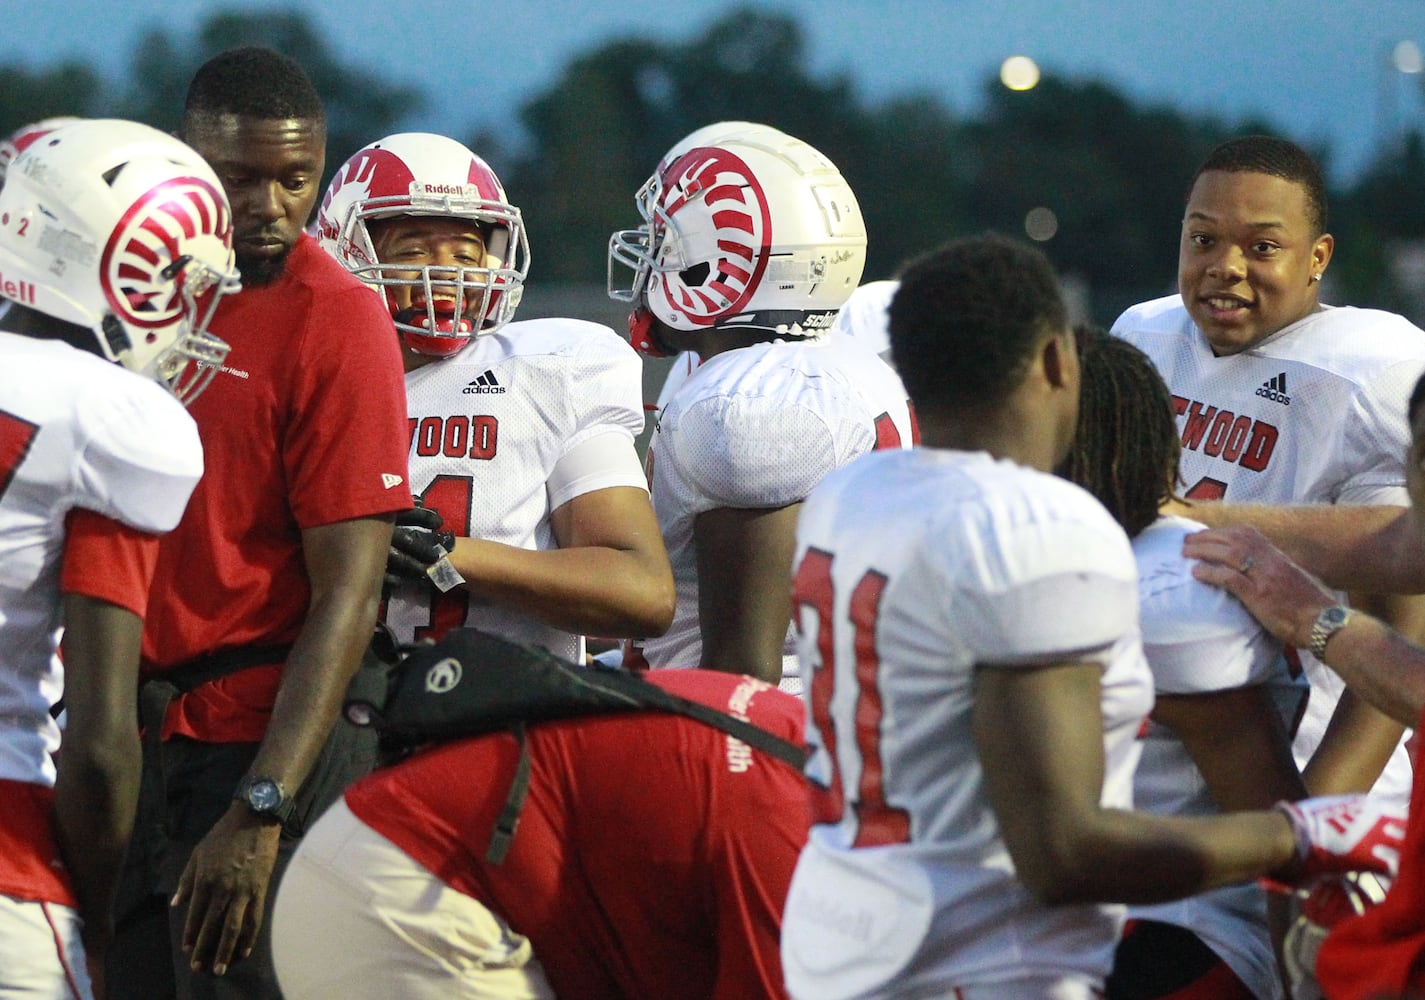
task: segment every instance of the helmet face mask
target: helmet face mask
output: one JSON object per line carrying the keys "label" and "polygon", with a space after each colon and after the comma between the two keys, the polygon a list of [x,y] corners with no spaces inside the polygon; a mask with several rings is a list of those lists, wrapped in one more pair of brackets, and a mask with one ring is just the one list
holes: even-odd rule
{"label": "helmet face mask", "polygon": [[[723,122],[698,130],[675,146],[634,198],[644,225],[612,234],[609,245],[608,290],[612,298],[637,305],[630,319],[631,339],[647,354],[657,350],[656,326],[683,333],[714,328],[762,331],[770,337],[818,336],[829,327],[837,309],[859,282],[865,259],[866,231],[854,196],[834,165],[810,145],[769,127],[745,122]],[[633,269],[633,279],[621,286],[615,279],[615,263]]]}
{"label": "helmet face mask", "polygon": [[[385,296],[405,345],[417,353],[439,358],[453,356],[473,337],[494,332],[512,319],[520,300],[531,257],[520,211],[506,200],[502,184],[484,161],[455,140],[427,133],[402,133],[385,138],[360,150],[339,169],[324,198],[318,217],[318,236],[324,248],[366,284]],[[459,264],[444,262],[417,265],[381,260],[378,252],[380,221],[407,217],[463,220],[478,227],[486,247],[483,263]]]}
{"label": "helmet face mask", "polygon": [[231,214],[219,181],[199,155],[177,139],[138,123],[114,120],[84,120],[47,133],[20,153],[10,166],[0,202],[0,271],[20,293],[5,292],[25,307],[92,331],[99,354],[133,371],[154,378],[187,404],[206,388],[228,353],[228,344],[205,331],[222,296],[240,289],[232,248]]}

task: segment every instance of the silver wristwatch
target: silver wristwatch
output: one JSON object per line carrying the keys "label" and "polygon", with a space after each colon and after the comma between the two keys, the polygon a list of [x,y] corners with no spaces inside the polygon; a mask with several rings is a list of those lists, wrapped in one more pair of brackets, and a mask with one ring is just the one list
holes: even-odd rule
{"label": "silver wristwatch", "polygon": [[1311,627],[1309,649],[1314,657],[1324,663],[1325,649],[1328,639],[1347,624],[1352,616],[1351,609],[1339,604],[1327,607],[1320,612]]}

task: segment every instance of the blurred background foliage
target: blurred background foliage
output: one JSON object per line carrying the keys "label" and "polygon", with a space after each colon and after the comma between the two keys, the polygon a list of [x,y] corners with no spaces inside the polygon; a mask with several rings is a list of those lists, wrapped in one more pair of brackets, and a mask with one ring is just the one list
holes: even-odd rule
{"label": "blurred background foliage", "polygon": [[[441,126],[489,160],[526,216],[535,260],[530,289],[603,285],[608,234],[639,222],[631,198],[667,148],[694,128],[722,118],[763,121],[805,139],[835,160],[859,196],[870,234],[866,280],[891,276],[904,260],[955,235],[990,230],[1037,237],[1064,276],[1084,316],[1106,324],[1127,304],[1174,290],[1179,222],[1190,173],[1217,141],[1244,132],[1280,132],[1268,121],[1227,121],[1136,103],[1103,82],[1047,76],[1032,90],[1014,92],[987,78],[983,112],[961,119],[934,94],[908,93],[877,104],[862,100],[849,76],[812,76],[804,36],[795,20],[746,7],[733,10],[694,39],[672,44],[636,38],[600,44],[571,60],[544,90],[530,95],[518,112],[523,135],[498,135],[464,120]],[[246,13],[237,8],[207,18],[192,39],[153,29],[140,40],[125,81],[106,81],[85,63],[65,62],[36,70],[0,64],[0,136],[28,122],[59,114],[128,117],[173,130],[193,71],[215,52],[241,44],[269,44],[302,62],[328,105],[330,171],[364,143],[402,128],[428,101],[421,89],[383,79],[379,69],[343,61],[302,13]],[[1425,139],[1407,128],[1349,188],[1331,190],[1331,228],[1338,238],[1328,301],[1391,308],[1425,322]],[[1305,145],[1328,168],[1331,149]]]}

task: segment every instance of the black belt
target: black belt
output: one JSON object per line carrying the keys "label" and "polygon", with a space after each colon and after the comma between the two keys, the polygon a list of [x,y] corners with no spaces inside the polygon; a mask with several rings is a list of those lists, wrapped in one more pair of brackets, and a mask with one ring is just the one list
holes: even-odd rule
{"label": "black belt", "polygon": [[[148,845],[158,845],[166,839],[167,788],[164,773],[161,735],[168,708],[175,697],[192,691],[210,681],[259,666],[285,662],[291,648],[290,644],[238,647],[197,658],[146,678],[140,684],[138,698],[139,722],[143,732],[142,782],[134,835]],[[158,863],[151,857],[147,861],[154,866]]]}
{"label": "black belt", "polygon": [[169,704],[177,695],[190,692],[210,681],[258,666],[284,663],[291,649],[291,644],[238,647],[199,657],[153,675],[141,681],[139,695],[139,721],[145,732],[145,741],[151,740],[156,747]]}

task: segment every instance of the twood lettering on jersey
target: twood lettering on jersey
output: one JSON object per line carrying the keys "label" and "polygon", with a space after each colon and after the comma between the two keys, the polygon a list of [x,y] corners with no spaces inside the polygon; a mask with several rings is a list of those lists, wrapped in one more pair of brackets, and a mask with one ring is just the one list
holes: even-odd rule
{"label": "twood lettering on jersey", "polygon": [[424,457],[443,455],[447,457],[489,460],[495,457],[498,444],[498,419],[492,415],[408,417],[408,431],[413,455]]}
{"label": "twood lettering on jersey", "polygon": [[1184,419],[1181,435],[1183,448],[1239,465],[1243,468],[1258,472],[1265,470],[1276,447],[1280,432],[1275,425],[1245,415],[1241,415],[1201,402],[1173,395],[1174,412]]}

